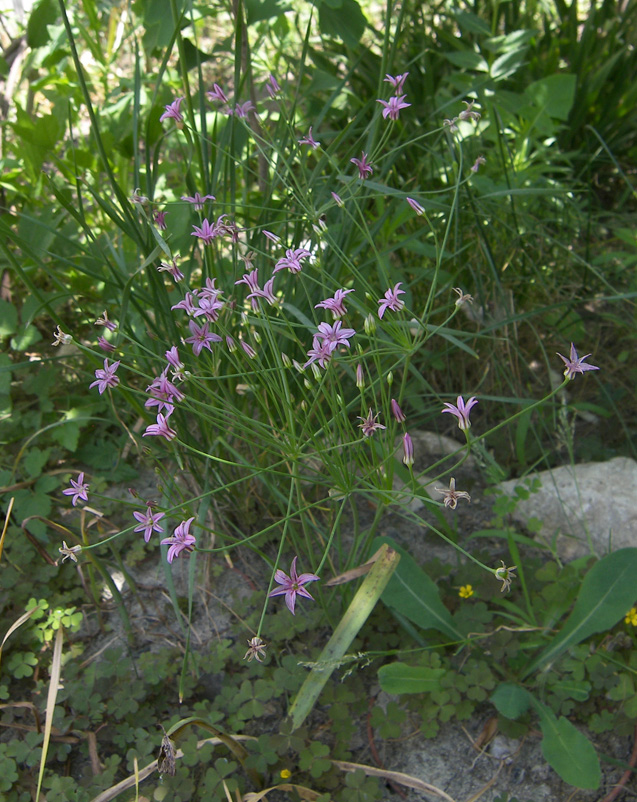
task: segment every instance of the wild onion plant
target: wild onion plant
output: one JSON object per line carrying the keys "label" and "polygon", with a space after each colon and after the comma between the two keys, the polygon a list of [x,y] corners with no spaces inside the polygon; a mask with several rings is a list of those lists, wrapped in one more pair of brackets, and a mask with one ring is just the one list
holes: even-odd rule
{"label": "wild onion plant", "polygon": [[[263,594],[263,621],[268,597],[282,595],[293,615],[299,598],[328,600],[319,580],[364,563],[384,509],[393,504],[415,519],[406,502],[415,495],[431,506],[454,507],[469,495],[455,487],[454,471],[468,458],[472,443],[470,414],[480,399],[461,395],[465,388],[449,387],[444,402],[420,375],[430,413],[454,415],[466,441],[454,454],[437,462],[438,476],[426,487],[419,481],[405,400],[416,353],[436,346],[471,295],[445,281],[442,263],[463,190],[486,161],[481,155],[469,167],[462,155],[481,118],[474,99],[458,102],[457,114],[417,137],[438,142],[456,167],[454,183],[444,192],[396,186],[392,167],[410,141],[403,136],[402,118],[409,113],[409,73],[378,75],[378,97],[369,96],[342,131],[331,127],[329,102],[310,126],[305,121],[298,80],[289,74],[235,75],[234,87],[203,76],[197,90],[192,90],[183,72],[183,93],[167,103],[159,118],[165,129],[152,148],[138,141],[138,153],[146,152],[146,168],[135,171],[142,188],[117,187],[118,209],[91,187],[89,191],[120,230],[120,253],[135,254],[139,265],[128,277],[118,274],[118,253],[103,254],[122,295],[110,293],[94,345],[79,341],[80,349],[103,361],[89,387],[108,398],[135,445],[158,463],[158,498],[137,498],[131,505],[132,525],[112,537],[143,533],[146,542],[157,536],[169,563],[184,556],[249,547],[271,567],[271,579]],[[425,281],[396,262],[393,251],[403,235],[434,244],[434,259]],[[571,348],[564,382],[587,370],[598,370]],[[364,497],[377,509],[371,527],[359,528],[357,503]],[[488,566],[453,544],[509,588],[514,568]],[[86,502],[89,488],[82,473],[65,493]],[[260,658],[262,645],[260,624],[246,656]],[[179,154],[179,170],[164,165],[164,154]],[[62,554],[77,560],[76,548],[63,545]],[[56,343],[68,343],[70,335],[58,328]],[[347,509],[348,532],[342,526]]]}

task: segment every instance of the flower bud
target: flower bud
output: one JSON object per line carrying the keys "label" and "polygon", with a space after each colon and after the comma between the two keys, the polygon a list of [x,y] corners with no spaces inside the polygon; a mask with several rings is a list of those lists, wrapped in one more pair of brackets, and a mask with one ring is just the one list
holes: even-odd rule
{"label": "flower bud", "polygon": [[257,357],[256,351],[247,343],[240,339],[240,344],[247,356],[251,359]]}
{"label": "flower bud", "polygon": [[403,462],[407,467],[411,467],[414,462],[414,451],[412,439],[408,433],[405,433],[403,437]]}
{"label": "flower bud", "polygon": [[390,405],[392,413],[395,419],[399,423],[403,423],[406,421],[406,417],[402,411],[399,405],[395,399],[391,399]]}
{"label": "flower bud", "polygon": [[387,375],[386,380],[389,387],[391,387],[393,384],[393,372],[390,371]]}
{"label": "flower bud", "polygon": [[364,325],[364,330],[367,335],[370,336],[375,333],[376,329],[376,321],[373,315],[371,313],[365,318]]}
{"label": "flower bud", "polygon": [[356,368],[356,385],[358,389],[363,389],[365,385],[365,379],[363,369],[361,364],[359,363]]}

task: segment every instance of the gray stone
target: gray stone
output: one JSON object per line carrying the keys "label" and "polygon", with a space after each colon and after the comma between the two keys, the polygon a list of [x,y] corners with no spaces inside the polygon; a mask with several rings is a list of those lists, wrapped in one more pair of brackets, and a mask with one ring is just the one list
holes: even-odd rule
{"label": "gray stone", "polygon": [[[532,475],[529,479],[540,479],[540,491],[532,493],[528,499],[518,502],[512,517],[525,526],[532,517],[542,522],[542,526],[535,536],[538,541],[556,547],[561,559],[570,560],[590,553],[589,540],[594,552],[599,556],[621,548],[637,546],[637,462],[627,457],[618,457],[609,461],[560,467]],[[515,496],[515,487],[524,486],[526,480],[512,480],[501,484],[500,488],[508,496]]]}

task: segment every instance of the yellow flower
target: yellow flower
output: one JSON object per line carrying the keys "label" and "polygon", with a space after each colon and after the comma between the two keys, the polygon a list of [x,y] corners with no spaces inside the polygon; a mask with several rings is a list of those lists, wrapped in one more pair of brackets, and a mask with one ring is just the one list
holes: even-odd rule
{"label": "yellow flower", "polygon": [[472,585],[468,584],[467,585],[461,586],[459,590],[459,596],[462,598],[470,598],[474,593]]}
{"label": "yellow flower", "polygon": [[289,779],[292,775],[291,771],[287,769],[284,769],[280,771],[280,777],[283,779]]}
{"label": "yellow flower", "polygon": [[626,614],[624,620],[625,623],[634,627],[637,627],[637,608],[632,606]]}

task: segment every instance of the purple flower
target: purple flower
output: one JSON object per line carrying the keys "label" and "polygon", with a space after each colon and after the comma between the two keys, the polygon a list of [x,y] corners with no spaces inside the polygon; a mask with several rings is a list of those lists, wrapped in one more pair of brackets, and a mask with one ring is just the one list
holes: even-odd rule
{"label": "purple flower", "polygon": [[302,269],[302,264],[303,260],[311,256],[311,252],[303,248],[299,248],[295,249],[287,249],[285,257],[278,260],[274,268],[273,274],[281,270],[286,268],[292,273],[299,273]]}
{"label": "purple flower", "polygon": [[165,417],[162,413],[158,413],[155,424],[149,425],[142,436],[163,436],[168,440],[172,440],[177,436],[177,432],[175,430],[171,429],[168,423],[168,419],[171,413],[168,413]]}
{"label": "purple flower", "polygon": [[190,315],[194,315],[197,308],[195,305],[195,296],[192,292],[188,291],[185,296],[183,300],[172,306],[171,305],[171,310],[182,309]]}
{"label": "purple flower", "polygon": [[172,259],[172,264],[161,262],[157,269],[160,272],[165,271],[170,273],[174,280],[174,281],[178,282],[184,279],[184,275],[178,267],[176,263],[175,259]]}
{"label": "purple flower", "polygon": [[320,367],[325,369],[331,358],[333,350],[329,342],[326,341],[317,336],[313,337],[313,347],[307,353],[309,359],[303,366],[304,369],[317,361]]}
{"label": "purple flower", "polygon": [[405,292],[399,288],[403,282],[398,282],[393,289],[388,289],[385,293],[384,298],[378,300],[379,307],[378,316],[381,320],[385,312],[388,309],[395,312],[400,311],[405,305],[404,301],[397,297],[401,294],[405,294]]}
{"label": "purple flower", "polygon": [[344,203],[341,198],[337,193],[333,192],[331,192],[331,194],[334,200],[339,207],[344,207]]}
{"label": "purple flower", "polygon": [[407,71],[406,73],[398,75],[394,77],[388,74],[387,73],[384,82],[389,82],[394,89],[396,95],[402,94],[404,83],[409,74]]}
{"label": "purple flower", "polygon": [[190,236],[195,236],[202,240],[206,245],[219,235],[219,233],[217,225],[211,225],[205,217],[201,226],[193,226],[193,231]]}
{"label": "purple flower", "polygon": [[241,119],[245,119],[250,111],[255,111],[255,106],[251,101],[247,101],[242,104],[235,104],[234,110],[230,110],[230,114],[234,113],[235,116]]}
{"label": "purple flower", "polygon": [[373,414],[371,407],[366,418],[359,416],[357,418],[363,421],[359,426],[362,430],[363,437],[370,437],[378,429],[385,429],[387,427],[377,422],[376,419],[380,413]]}
{"label": "purple flower", "polygon": [[184,99],[184,97],[178,98],[170,104],[165,106],[165,111],[160,117],[160,123],[167,119],[175,119],[177,127],[182,127],[184,122],[183,116],[180,111],[180,106]]}
{"label": "purple flower", "polygon": [[196,538],[189,533],[189,528],[194,520],[194,516],[184,521],[177,526],[172,536],[161,540],[161,545],[169,545],[167,556],[167,561],[170,565],[175,558],[180,556],[182,551],[191,552],[196,542]]}
{"label": "purple flower", "polygon": [[208,320],[213,322],[217,320],[219,316],[219,312],[223,307],[223,301],[219,300],[218,295],[220,291],[216,291],[217,295],[213,296],[205,295],[201,294],[199,298],[199,307],[194,311],[193,316],[196,317],[205,315]]}
{"label": "purple flower", "polygon": [[264,236],[275,244],[279,244],[280,242],[280,237],[267,230],[263,230],[263,232]]}
{"label": "purple flower", "polygon": [[313,137],[312,132],[312,126],[310,126],[307,136],[302,138],[298,140],[298,145],[309,145],[312,149],[316,149],[320,146],[320,142],[316,141]]}
{"label": "purple flower", "polygon": [[412,439],[408,433],[405,433],[403,437],[403,463],[408,467],[412,466],[414,462],[414,449]]}
{"label": "purple flower", "polygon": [[258,297],[263,297],[270,305],[274,305],[277,303],[277,299],[273,291],[274,278],[270,278],[265,284],[262,290],[257,293]]}
{"label": "purple flower", "polygon": [[345,315],[347,311],[344,305],[344,300],[347,294],[354,292],[354,289],[337,289],[333,297],[326,299],[315,305],[315,308],[321,308],[328,309],[332,312],[334,319],[336,319]]}
{"label": "purple flower", "polygon": [[278,586],[267,595],[270,597],[285,595],[285,602],[288,608],[293,615],[295,614],[295,604],[297,595],[314,600],[310,593],[304,587],[308,582],[317,581],[321,578],[315,574],[307,573],[297,574],[296,567],[298,557],[295,557],[292,562],[289,577],[280,568],[275,572],[274,579]]}
{"label": "purple flower", "polygon": [[73,496],[71,505],[76,506],[78,499],[85,501],[88,501],[88,493],[89,485],[84,482],[84,471],[78,474],[77,482],[70,478],[70,483],[71,487],[63,490],[63,495]]}
{"label": "purple flower", "polygon": [[144,531],[144,540],[148,543],[153,531],[160,532],[164,531],[163,527],[159,525],[158,521],[166,515],[162,512],[153,513],[152,507],[148,505],[145,513],[134,511],[133,515],[140,524],[139,526],[135,527],[134,532]]}
{"label": "purple flower", "polygon": [[120,364],[119,360],[110,365],[108,363],[108,359],[104,359],[104,369],[97,369],[95,372],[96,380],[89,385],[89,389],[98,386],[99,393],[103,394],[108,387],[116,387],[119,383],[120,379],[115,374]]}
{"label": "purple flower", "polygon": [[373,173],[373,169],[367,161],[367,155],[364,151],[362,153],[361,159],[354,158],[350,159],[350,162],[355,164],[358,167],[360,180],[365,180]]}
{"label": "purple flower", "polygon": [[204,347],[212,352],[210,342],[221,342],[222,338],[218,335],[209,331],[209,324],[207,321],[200,327],[193,319],[189,323],[189,327],[192,336],[184,340],[184,342],[193,344],[193,352],[195,356],[199,356]]}
{"label": "purple flower", "polygon": [[564,374],[567,378],[571,380],[575,378],[576,374],[592,370],[598,370],[601,368],[588,364],[584,364],[584,360],[591,356],[591,354],[587,354],[579,358],[573,343],[571,343],[570,355],[570,359],[567,359],[559,353],[556,355],[560,356],[566,367]]}
{"label": "purple flower", "polygon": [[401,95],[400,97],[396,96],[392,96],[389,101],[378,99],[377,102],[381,103],[384,107],[382,114],[385,119],[389,118],[394,121],[398,120],[400,111],[403,109],[411,106],[411,104],[404,102],[405,95]]}
{"label": "purple flower", "polygon": [[469,418],[471,408],[479,402],[475,397],[472,397],[465,403],[462,397],[458,395],[456,405],[446,402],[442,411],[444,413],[449,413],[457,417],[458,421],[458,427],[462,430],[467,430],[471,425]]}
{"label": "purple flower", "polygon": [[173,346],[170,350],[165,352],[165,356],[168,363],[176,372],[181,373],[184,369],[184,364],[180,360],[177,347]]}
{"label": "purple flower", "polygon": [[406,417],[400,407],[398,403],[395,399],[391,399],[390,404],[391,410],[393,415],[395,419],[398,423],[402,423],[406,421]]}
{"label": "purple flower", "polygon": [[415,211],[417,215],[421,216],[425,211],[423,206],[414,199],[407,197],[406,200],[410,207]]}
{"label": "purple flower", "polygon": [[223,91],[217,83],[214,83],[213,90],[209,91],[206,93],[208,97],[211,101],[217,101],[223,103],[227,103],[228,99]]}
{"label": "purple flower", "polygon": [[109,342],[102,335],[98,339],[98,345],[102,350],[107,352],[111,352],[115,351],[115,346]]}
{"label": "purple flower", "polygon": [[145,403],[145,408],[158,407],[157,412],[161,412],[166,409],[168,415],[174,410],[174,404],[185,399],[184,395],[167,377],[168,366],[145,390],[152,396]]}
{"label": "purple flower", "polygon": [[266,84],[265,83],[265,88],[270,98],[274,99],[279,92],[280,94],[281,88],[276,79],[271,72],[269,78]]}
{"label": "purple flower", "polygon": [[470,169],[472,173],[477,173],[479,169],[480,166],[486,164],[486,160],[484,156],[480,155],[476,160]]}
{"label": "purple flower", "polygon": [[117,327],[116,324],[108,319],[107,311],[104,311],[101,317],[96,320],[95,323],[96,326],[104,326],[111,331],[115,331]]}
{"label": "purple flower", "polygon": [[198,292],[199,298],[215,300],[222,294],[222,290],[215,287],[216,278],[211,278],[206,278],[205,286],[201,288]]}
{"label": "purple flower", "polygon": [[315,338],[320,338],[328,345],[331,353],[340,345],[350,348],[349,338],[353,337],[356,333],[355,329],[347,328],[342,328],[342,321],[338,320],[331,325],[325,322],[320,323]]}
{"label": "purple flower", "polygon": [[165,220],[167,212],[165,211],[155,210],[153,214],[153,219],[155,223],[160,230],[166,230],[167,226]]}
{"label": "purple flower", "polygon": [[181,200],[193,204],[195,211],[199,211],[203,210],[206,201],[210,200],[214,202],[217,199],[212,195],[208,195],[202,196],[196,191],[194,196],[181,196]]}

